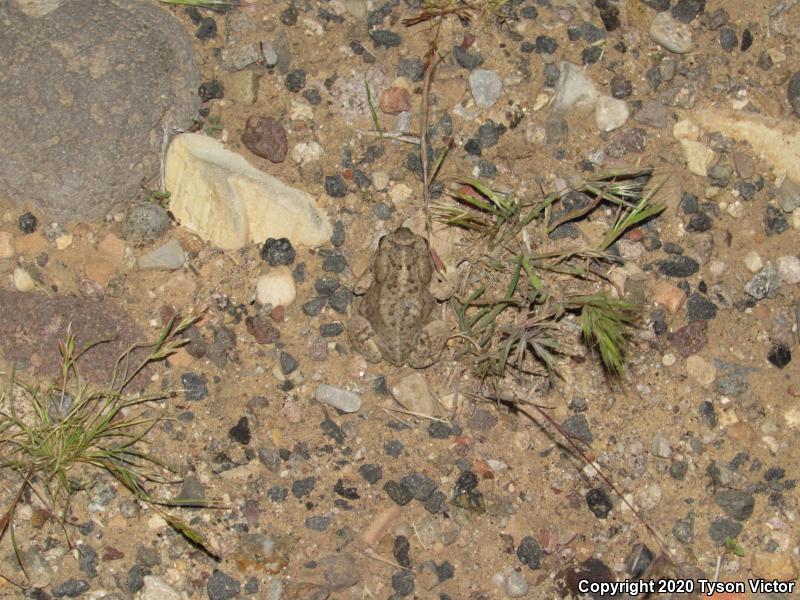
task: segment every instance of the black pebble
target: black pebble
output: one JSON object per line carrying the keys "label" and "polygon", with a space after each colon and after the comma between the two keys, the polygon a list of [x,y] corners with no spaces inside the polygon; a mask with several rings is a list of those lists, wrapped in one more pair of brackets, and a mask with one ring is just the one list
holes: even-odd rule
{"label": "black pebble", "polygon": [[409,503],[414,498],[411,492],[405,485],[393,480],[389,480],[383,486],[388,496],[398,505],[403,506]]}
{"label": "black pebble", "polygon": [[626,566],[629,574],[634,578],[638,578],[647,568],[655,557],[654,553],[645,544],[635,544],[632,549],[626,561]]}
{"label": "black pebble", "polygon": [[729,52],[738,46],[738,37],[736,31],[729,27],[724,27],[719,30],[719,42],[721,47],[725,50]]}
{"label": "black pebble", "polygon": [[742,39],[740,49],[743,52],[747,51],[751,47],[753,43],[753,37],[750,29],[745,29],[742,35]]}
{"label": "black pebble", "polygon": [[199,87],[198,94],[202,101],[205,102],[214,99],[219,99],[224,97],[224,86],[219,80],[212,80],[202,83]]}
{"label": "black pebble", "polygon": [[388,49],[401,46],[402,41],[401,36],[391,31],[385,30],[375,30],[368,33],[375,47]]}
{"label": "black pebble", "polygon": [[296,253],[290,241],[286,238],[275,239],[273,238],[268,238],[262,247],[260,253],[261,258],[267,262],[271,266],[286,266],[292,264],[295,258]]}
{"label": "black pebble", "polygon": [[233,440],[244,445],[249,445],[251,438],[251,434],[249,426],[249,422],[247,417],[241,417],[238,421],[236,425],[229,429],[229,437]]}
{"label": "black pebble", "polygon": [[324,185],[326,193],[333,198],[341,198],[346,196],[347,192],[347,186],[343,178],[340,174],[325,176]]}
{"label": "black pebble", "polygon": [[298,14],[296,9],[294,6],[290,6],[281,13],[280,18],[281,23],[288,26],[292,26],[296,24],[298,18]]}
{"label": "black pebble", "polygon": [[695,260],[687,256],[679,255],[658,262],[658,267],[661,274],[669,277],[684,278],[693,275],[699,271],[700,264]]}
{"label": "black pebble", "polygon": [[553,38],[548,36],[541,35],[536,37],[536,52],[539,54],[553,54],[558,47],[557,41]]}
{"label": "black pebble", "polygon": [[393,574],[391,579],[392,587],[398,596],[403,597],[408,596],[413,593],[415,586],[415,574],[411,571],[402,570]]}
{"label": "black pebble", "polygon": [[211,17],[204,17],[196,30],[195,35],[198,39],[205,41],[216,37],[218,30],[216,21]]}
{"label": "black pebble", "polygon": [[203,375],[199,375],[192,373],[184,373],[181,377],[181,383],[184,390],[186,400],[196,401],[205,399],[208,395],[207,378]]}
{"label": "black pebble", "polygon": [[18,222],[18,227],[21,232],[25,234],[29,234],[34,232],[38,225],[38,220],[31,212],[27,212],[19,217]]}
{"label": "black pebble", "polygon": [[526,565],[532,570],[540,568],[542,550],[541,547],[536,539],[530,536],[526,536],[521,541],[516,550],[516,554],[521,563]]}
{"label": "black pebble", "polygon": [[780,369],[782,369],[791,362],[792,357],[791,352],[788,346],[782,343],[773,344],[768,352],[767,357],[768,361],[774,366]]}
{"label": "black pebble", "polygon": [[364,480],[373,485],[379,481],[382,477],[382,467],[378,464],[364,464],[359,467],[359,473]]}
{"label": "black pebble", "polygon": [[586,499],[587,505],[592,513],[599,519],[606,519],[612,508],[612,503],[606,492],[600,488],[595,488],[586,493]]}
{"label": "black pebble", "polygon": [[409,554],[410,552],[410,544],[408,540],[405,536],[400,535],[395,537],[393,547],[393,554],[398,564],[403,567],[408,568],[411,566],[411,562]]}
{"label": "black pebble", "polygon": [[306,77],[306,72],[302,69],[296,69],[291,71],[286,75],[285,82],[285,86],[290,92],[296,93],[300,91],[305,87]]}
{"label": "black pebble", "polygon": [[717,314],[717,306],[701,293],[696,292],[689,295],[686,303],[688,320],[690,321],[709,320],[713,320]]}

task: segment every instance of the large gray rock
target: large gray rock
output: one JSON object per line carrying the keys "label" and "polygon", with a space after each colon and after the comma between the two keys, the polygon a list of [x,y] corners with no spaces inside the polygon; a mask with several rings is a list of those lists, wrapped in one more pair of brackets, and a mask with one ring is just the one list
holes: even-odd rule
{"label": "large gray rock", "polygon": [[198,87],[200,81],[191,41],[178,21],[156,3],[139,0],[0,0],[0,105],[3,111],[3,134],[0,139],[0,194],[17,203],[28,204],[50,217],[61,220],[101,218],[111,210],[135,197],[142,187],[156,187],[162,141],[162,124],[188,129],[199,108]]}

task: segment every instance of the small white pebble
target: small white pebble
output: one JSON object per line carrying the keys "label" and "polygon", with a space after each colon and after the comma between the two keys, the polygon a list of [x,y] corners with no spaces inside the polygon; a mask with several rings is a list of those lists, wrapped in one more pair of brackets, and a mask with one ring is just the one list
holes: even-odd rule
{"label": "small white pebble", "polygon": [[21,267],[16,267],[13,273],[13,282],[16,289],[21,292],[27,292],[32,290],[35,286],[35,282],[28,271]]}
{"label": "small white pebble", "polygon": [[674,365],[676,361],[676,357],[674,354],[670,353],[666,353],[662,358],[662,364],[665,366],[670,366]]}
{"label": "small white pebble", "polygon": [[763,262],[759,254],[755,251],[750,251],[745,255],[744,259],[744,263],[748,270],[752,273],[756,273],[763,268]]}

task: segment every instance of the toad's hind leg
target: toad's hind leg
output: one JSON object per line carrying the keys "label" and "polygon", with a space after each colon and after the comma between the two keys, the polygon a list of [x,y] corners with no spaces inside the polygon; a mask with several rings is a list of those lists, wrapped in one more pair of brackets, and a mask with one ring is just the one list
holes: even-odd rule
{"label": "toad's hind leg", "polygon": [[427,367],[438,361],[440,357],[448,337],[448,331],[444,322],[440,320],[434,320],[419,331],[412,340],[411,344],[411,349],[408,356],[408,362],[409,366],[419,369]]}
{"label": "toad's hind leg", "polygon": [[377,342],[377,338],[374,330],[370,322],[365,318],[359,315],[355,315],[349,320],[347,328],[352,345],[357,352],[364,356],[367,361],[376,363],[381,361],[382,357],[382,352]]}

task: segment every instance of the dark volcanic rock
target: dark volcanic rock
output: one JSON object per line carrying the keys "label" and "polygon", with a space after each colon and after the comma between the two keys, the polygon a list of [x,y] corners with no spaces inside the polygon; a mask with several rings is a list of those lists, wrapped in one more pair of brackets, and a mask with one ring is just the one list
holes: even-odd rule
{"label": "dark volcanic rock", "polygon": [[[0,305],[4,315],[0,319],[0,349],[6,361],[19,366],[29,366],[43,376],[56,377],[60,371],[59,343],[64,341],[68,325],[77,339],[76,348],[80,349],[94,342],[110,340],[87,351],[78,364],[82,376],[95,383],[107,383],[117,357],[133,343],[141,341],[145,338],[128,314],[108,300],[100,302],[78,297],[58,296],[51,298],[36,293],[23,293],[0,289]],[[133,357],[144,358],[146,352],[136,352]]]}
{"label": "dark volcanic rock", "polygon": [[119,203],[135,198],[141,191],[142,183],[158,176],[164,125],[189,129],[201,103],[197,93],[200,82],[191,41],[179,21],[154,3],[125,0],[71,0],[50,11],[38,5],[53,3],[0,2],[0,101],[4,114],[4,135],[0,137],[0,185],[9,199],[34,203],[37,209],[58,220],[102,218]]}

